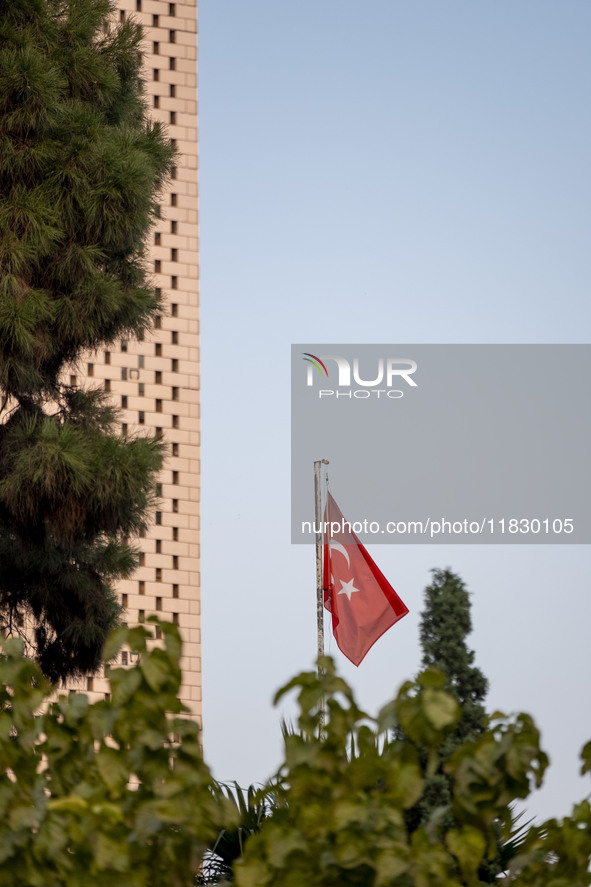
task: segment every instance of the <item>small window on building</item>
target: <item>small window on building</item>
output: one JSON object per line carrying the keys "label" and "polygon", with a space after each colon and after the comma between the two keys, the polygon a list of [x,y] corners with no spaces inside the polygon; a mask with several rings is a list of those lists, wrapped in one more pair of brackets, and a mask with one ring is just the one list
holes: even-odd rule
{"label": "small window on building", "polygon": [[156,540],[155,545],[155,550],[157,554],[161,553],[162,551],[162,544],[161,540]]}
{"label": "small window on building", "polygon": [[143,397],[145,394],[145,387],[144,383],[138,383],[138,396]]}
{"label": "small window on building", "polygon": [[178,513],[178,499],[173,499],[172,502],[172,509],[173,513]]}
{"label": "small window on building", "polygon": [[[171,361],[171,368],[172,372],[178,372],[179,363],[177,358],[173,358]],[[173,341],[173,344],[177,344],[177,343]]]}
{"label": "small window on building", "polygon": [[176,31],[174,30],[170,30],[169,33],[169,43],[174,44],[176,41]]}
{"label": "small window on building", "polygon": [[156,597],[156,611],[162,611],[162,597]]}
{"label": "small window on building", "polygon": [[170,56],[169,61],[169,69],[172,70],[176,70],[176,59]]}
{"label": "small window on building", "polygon": [[155,578],[156,582],[161,582],[162,580],[162,569],[160,568],[156,568],[155,573]]}
{"label": "small window on building", "polygon": [[138,416],[138,424],[142,425],[145,424],[145,415],[144,411],[139,411]]}
{"label": "small window on building", "polygon": [[153,53],[154,55],[158,55],[159,53],[159,43],[157,42],[153,42]]}
{"label": "small window on building", "polygon": [[179,427],[179,416],[177,415],[173,415],[172,418],[172,427],[176,429],[180,428]]}
{"label": "small window on building", "polygon": [[156,232],[154,236],[154,242],[157,246],[161,244],[161,234],[160,232]]}
{"label": "small window on building", "polygon": [[173,457],[178,457],[179,453],[179,444],[177,443],[172,443],[171,453]]}
{"label": "small window on building", "polygon": [[94,681],[93,677],[89,677],[87,678],[86,687],[87,691],[93,691],[94,689]]}
{"label": "small window on building", "polygon": [[172,589],[172,596],[175,600],[179,598],[179,585],[177,584],[173,584]]}
{"label": "small window on building", "polygon": [[155,273],[161,273],[161,260],[155,260],[154,265]]}
{"label": "small window on building", "polygon": [[162,483],[158,482],[155,487],[155,493],[158,498],[162,498]]}
{"label": "small window on building", "polygon": [[70,375],[70,387],[76,388],[78,384],[76,375]]}
{"label": "small window on building", "polygon": [[170,111],[170,125],[176,125],[176,111]]}
{"label": "small window on building", "polygon": [[155,13],[152,17],[152,26],[155,27],[159,27],[159,16],[156,14]]}
{"label": "small window on building", "polygon": [[153,69],[153,80],[157,82],[159,81],[159,69]]}
{"label": "small window on building", "polygon": [[142,0],[136,0],[136,11],[141,12],[142,8]]}
{"label": "small window on building", "polygon": [[94,376],[94,364],[92,363],[88,363],[87,366],[87,374],[90,378]]}
{"label": "small window on building", "polygon": [[120,10],[119,16],[120,18],[120,22],[124,24],[125,20],[126,15],[124,10]]}
{"label": "small window on building", "polygon": [[138,622],[140,623],[144,623],[145,621],[145,610],[141,609],[140,609],[138,613]]}
{"label": "small window on building", "polygon": [[127,340],[121,340],[121,352],[127,352],[128,347],[128,343]]}
{"label": "small window on building", "polygon": [[174,542],[177,542],[178,540],[178,529],[177,527],[173,527],[172,530],[172,538]]}
{"label": "small window on building", "polygon": [[171,392],[171,396],[173,401],[177,401],[179,400],[179,396],[180,388],[175,386],[176,387],[172,387]]}
{"label": "small window on building", "polygon": [[170,198],[170,200],[171,206],[176,207],[177,205],[177,194],[175,193],[171,193]]}
{"label": "small window on building", "polygon": [[173,471],[172,474],[172,481],[173,485],[178,485],[179,481],[179,472],[177,471]]}
{"label": "small window on building", "polygon": [[145,565],[145,554],[144,552],[140,552],[138,562],[140,567],[144,567]]}
{"label": "small window on building", "polygon": [[110,702],[111,698],[111,696],[110,692],[106,692],[105,691],[104,696],[105,701]]}
{"label": "small window on building", "polygon": [[160,371],[155,371],[155,384],[162,384],[162,372]]}
{"label": "small window on building", "polygon": [[139,595],[145,595],[145,581],[141,580],[140,580],[138,584],[138,591]]}
{"label": "small window on building", "polygon": [[162,399],[156,399],[155,404],[155,408],[156,412],[162,412],[163,408],[163,403]]}
{"label": "small window on building", "polygon": [[155,109],[159,109],[160,105],[160,98],[158,95],[154,95],[153,98],[153,106]]}
{"label": "small window on building", "polygon": [[122,651],[121,656],[121,661],[122,665],[128,665],[128,652],[126,651]]}
{"label": "small window on building", "polygon": [[105,392],[110,392],[111,390],[111,382],[109,379],[105,379],[107,380],[104,380],[104,388]]}
{"label": "small window on building", "polygon": [[121,368],[121,377],[122,381],[127,381],[127,368]]}
{"label": "small window on building", "polygon": [[169,16],[174,17],[176,13],[176,7],[175,3],[169,3]]}
{"label": "small window on building", "polygon": [[160,343],[156,343],[155,346],[155,356],[158,357],[162,356],[162,344]]}
{"label": "small window on building", "polygon": [[157,316],[154,321],[154,328],[160,330],[161,328],[162,323],[161,322],[162,320],[160,316]]}
{"label": "small window on building", "polygon": [[111,355],[109,351],[105,351],[104,354],[104,361],[105,365],[110,365],[111,359]]}
{"label": "small window on building", "polygon": [[123,435],[127,435],[128,430],[128,426],[127,423],[122,423],[121,428],[122,433]]}
{"label": "small window on building", "polygon": [[[171,289],[175,290],[178,289],[178,277],[173,275],[172,277],[171,275]],[[174,262],[177,259],[173,259]]]}
{"label": "small window on building", "polygon": [[176,180],[177,178],[177,168],[174,164],[171,168],[170,172],[170,176],[172,180]]}
{"label": "small window on building", "polygon": [[176,331],[172,331],[171,334],[171,342],[174,346],[178,344],[178,332]]}
{"label": "small window on building", "polygon": [[128,401],[127,395],[122,395],[121,398],[121,405],[122,409],[127,409]]}
{"label": "small window on building", "polygon": [[174,570],[178,570],[179,568],[179,558],[177,555],[173,555],[172,560],[172,566]]}
{"label": "small window on building", "polygon": [[144,367],[144,355],[139,355],[138,358],[138,367],[141,369],[145,368]]}
{"label": "small window on building", "polygon": [[161,525],[162,523],[162,512],[160,511],[156,511],[155,516],[155,524],[157,525]]}
{"label": "small window on building", "polygon": [[162,637],[162,630],[160,626],[156,626],[155,629],[155,639],[161,639]]}
{"label": "small window on building", "polygon": [[171,234],[172,234],[176,235],[178,231],[178,223],[176,220],[172,220],[171,223]]}
{"label": "small window on building", "polygon": [[179,623],[179,614],[177,613],[173,613],[172,616],[172,620],[175,625],[178,625]]}
{"label": "small window on building", "polygon": [[126,608],[128,607],[128,595],[124,592],[121,597],[121,602],[123,607]]}

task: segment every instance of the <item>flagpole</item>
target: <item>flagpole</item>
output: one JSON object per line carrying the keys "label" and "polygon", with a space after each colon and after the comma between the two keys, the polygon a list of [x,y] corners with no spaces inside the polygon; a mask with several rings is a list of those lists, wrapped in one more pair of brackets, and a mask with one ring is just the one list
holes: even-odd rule
{"label": "flagpole", "polygon": [[[317,530],[316,535],[316,575],[317,597],[317,630],[318,658],[324,656],[324,625],[322,547],[323,539],[321,529],[322,515],[321,492],[321,466],[330,464],[327,460],[323,459],[314,462],[315,521]],[[322,699],[319,713],[320,735],[322,736],[325,720],[325,712],[324,699]],[[321,675],[321,669],[318,665],[318,674]]]}

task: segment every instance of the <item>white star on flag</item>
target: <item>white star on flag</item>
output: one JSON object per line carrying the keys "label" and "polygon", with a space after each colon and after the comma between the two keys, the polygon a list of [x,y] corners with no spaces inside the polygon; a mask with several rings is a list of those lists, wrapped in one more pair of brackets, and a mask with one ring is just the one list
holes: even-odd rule
{"label": "white star on flag", "polygon": [[342,589],[338,593],[339,595],[343,594],[347,595],[348,600],[351,600],[351,596],[353,592],[361,591],[353,586],[354,579],[349,580],[346,584],[341,578],[340,583],[341,581]]}

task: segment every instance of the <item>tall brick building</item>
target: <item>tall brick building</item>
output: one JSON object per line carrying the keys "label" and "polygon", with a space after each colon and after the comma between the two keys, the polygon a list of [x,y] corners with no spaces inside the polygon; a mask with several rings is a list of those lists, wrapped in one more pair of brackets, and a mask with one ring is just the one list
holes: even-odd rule
{"label": "tall brick building", "polygon": [[[117,349],[87,356],[86,379],[75,380],[83,384],[103,384],[122,411],[122,424],[128,432],[161,430],[169,448],[160,478],[156,516],[152,528],[141,541],[141,563],[132,580],[121,582],[119,589],[129,625],[141,623],[153,612],[179,624],[184,643],[182,699],[195,717],[201,717],[201,643],[200,618],[199,519],[200,486],[198,260],[196,41],[196,0],[169,3],[162,0],[118,0],[116,15],[121,22],[131,15],[144,29],[146,95],[154,118],[164,124],[180,155],[171,183],[162,196],[159,221],[152,234],[146,258],[153,271],[155,285],[161,289],[166,308],[156,330],[142,342],[121,341]],[[93,696],[109,692],[108,682],[102,677],[88,678],[84,687]],[[130,652],[122,651],[120,664],[129,664]]]}

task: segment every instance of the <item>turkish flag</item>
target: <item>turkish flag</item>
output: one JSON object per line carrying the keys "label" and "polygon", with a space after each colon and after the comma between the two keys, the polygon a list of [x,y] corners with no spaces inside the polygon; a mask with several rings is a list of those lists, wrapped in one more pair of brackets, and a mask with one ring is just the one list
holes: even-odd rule
{"label": "turkish flag", "polygon": [[392,626],[408,613],[408,609],[369,555],[342,514],[332,496],[328,492],[325,513],[324,558],[324,606],[331,612],[334,637],[342,653],[354,664],[358,666],[376,641]]}

